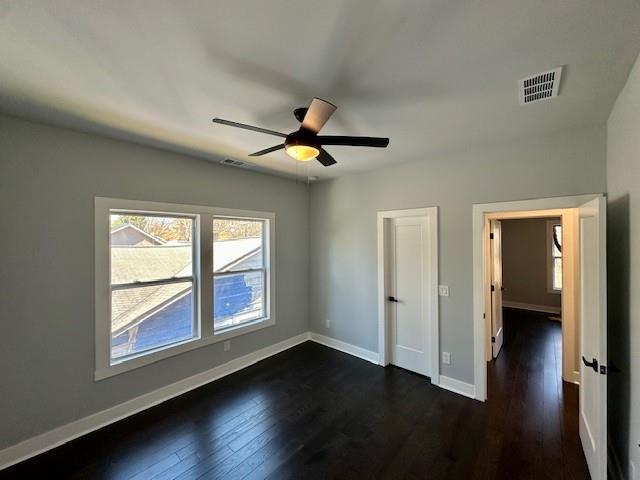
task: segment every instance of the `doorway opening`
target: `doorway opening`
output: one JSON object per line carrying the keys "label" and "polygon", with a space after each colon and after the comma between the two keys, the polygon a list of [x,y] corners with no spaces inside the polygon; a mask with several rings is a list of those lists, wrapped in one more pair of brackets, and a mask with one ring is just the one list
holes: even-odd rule
{"label": "doorway opening", "polygon": [[[606,409],[607,403],[606,378],[608,371],[606,364],[607,353],[606,336],[606,201],[604,195],[597,194],[473,205],[474,362],[475,397],[484,402],[487,398],[487,366],[494,353],[491,334],[501,325],[494,326],[492,314],[501,300],[501,290],[492,296],[491,286],[496,276],[490,267],[496,253],[491,256],[491,231],[496,221],[524,218],[560,217],[561,221],[562,249],[561,256],[555,255],[553,261],[562,265],[561,279],[555,283],[562,288],[561,306],[562,330],[562,375],[565,380],[579,383],[574,419],[576,434],[562,435],[563,439],[579,440],[591,478],[606,479],[607,439]],[[541,414],[525,409],[513,421],[520,428],[527,428],[532,423],[539,422]],[[510,393],[526,390],[528,386],[515,381],[510,383]],[[535,374],[540,366],[529,363],[526,369]],[[555,423],[546,419],[538,426],[543,429]],[[525,350],[519,356],[526,364],[529,351]],[[538,375],[538,393],[542,381]],[[507,397],[496,396],[498,401]],[[544,399],[544,392],[539,398]]]}
{"label": "doorway opening", "polygon": [[487,363],[497,358],[502,350],[505,340],[505,322],[503,316],[504,309],[508,309],[510,321],[514,318],[515,310],[541,313],[527,316],[558,322],[552,329],[561,331],[561,348],[558,354],[562,380],[573,383],[579,383],[579,318],[578,226],[576,209],[553,209],[549,210],[515,211],[484,214],[485,243],[484,276],[485,297],[484,301],[486,358]]}

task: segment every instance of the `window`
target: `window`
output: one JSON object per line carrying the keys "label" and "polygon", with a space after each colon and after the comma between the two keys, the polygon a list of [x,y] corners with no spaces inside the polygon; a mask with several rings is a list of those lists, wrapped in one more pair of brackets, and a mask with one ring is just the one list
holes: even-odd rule
{"label": "window", "polygon": [[264,258],[264,237],[265,229],[263,220],[245,220],[240,218],[214,217],[213,222],[214,314],[214,331],[218,332],[236,326],[262,319],[266,316],[264,296],[267,273]]}
{"label": "window", "polygon": [[560,221],[550,221],[547,223],[548,253],[549,258],[548,269],[548,289],[550,293],[562,293],[562,227]]}
{"label": "window", "polygon": [[136,354],[193,338],[195,333],[196,306],[193,295],[196,280],[193,274],[193,266],[195,255],[193,238],[195,219],[191,217],[165,216],[124,212],[113,210],[110,215],[111,360],[117,360]]}
{"label": "window", "polygon": [[275,324],[272,255],[274,213],[258,212],[100,198],[96,199],[96,379],[104,378],[183,352]]}

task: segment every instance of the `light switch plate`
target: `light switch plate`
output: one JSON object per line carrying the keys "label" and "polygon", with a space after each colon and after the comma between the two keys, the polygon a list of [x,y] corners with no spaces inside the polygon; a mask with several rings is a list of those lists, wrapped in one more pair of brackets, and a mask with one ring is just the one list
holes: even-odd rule
{"label": "light switch plate", "polygon": [[449,297],[449,286],[445,285],[439,285],[438,290],[439,292],[439,296]]}

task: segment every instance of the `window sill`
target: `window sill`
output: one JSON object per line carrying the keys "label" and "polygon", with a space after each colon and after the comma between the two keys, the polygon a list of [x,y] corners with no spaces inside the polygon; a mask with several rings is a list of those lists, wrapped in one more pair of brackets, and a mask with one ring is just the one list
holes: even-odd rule
{"label": "window sill", "polygon": [[271,318],[267,318],[249,323],[228,328],[222,332],[204,337],[198,337],[161,347],[157,349],[121,360],[104,368],[95,369],[94,377],[94,381],[98,381],[129,371],[202,347],[213,344],[275,325],[275,319]]}

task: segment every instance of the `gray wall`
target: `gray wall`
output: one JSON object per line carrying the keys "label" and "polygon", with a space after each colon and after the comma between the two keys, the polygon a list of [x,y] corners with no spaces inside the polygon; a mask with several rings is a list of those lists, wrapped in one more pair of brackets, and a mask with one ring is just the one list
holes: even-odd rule
{"label": "gray wall", "polygon": [[[477,148],[314,184],[311,188],[310,226],[311,230],[310,310],[312,330],[373,351],[378,351],[377,311],[376,211],[439,205],[439,255],[440,283],[450,285],[452,296],[440,298],[441,350],[451,352],[451,365],[441,365],[441,374],[473,383],[472,261],[472,204],[489,202],[601,192],[605,191],[605,130],[604,126],[563,132],[542,138],[534,138],[493,147]],[[331,329],[325,328],[325,319],[331,319]],[[342,161],[348,162],[348,152],[345,148]],[[388,155],[394,155],[392,141]]]}
{"label": "gray wall", "polygon": [[607,130],[608,244],[608,347],[609,365],[615,367],[608,376],[608,405],[609,435],[621,466],[629,479],[629,461],[635,462],[636,471],[640,472],[640,208],[640,196],[640,56],[625,86],[620,94],[608,121]]}
{"label": "gray wall", "polygon": [[[201,160],[96,136],[0,116],[0,204],[2,208],[0,310],[1,334],[0,363],[2,370],[0,383],[0,449],[37,434],[104,409],[305,331],[308,327],[308,188],[282,178],[225,167]],[[277,326],[232,339],[232,351],[224,353],[221,343],[202,348],[94,383],[94,196],[101,196],[272,211],[276,213],[277,293]]]}
{"label": "gray wall", "polygon": [[547,234],[547,221],[553,218],[539,218],[535,219],[527,219],[505,220],[501,221],[502,233],[503,284],[504,285],[503,300],[522,303],[559,308],[561,304],[561,295],[557,293],[549,293],[547,279],[549,262],[548,257],[548,243],[550,239]]}

